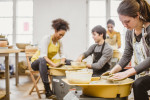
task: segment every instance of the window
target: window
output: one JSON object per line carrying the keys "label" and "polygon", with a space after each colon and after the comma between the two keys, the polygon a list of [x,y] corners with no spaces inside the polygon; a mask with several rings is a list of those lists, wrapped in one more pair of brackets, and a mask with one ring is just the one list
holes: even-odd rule
{"label": "window", "polygon": [[89,0],[89,15],[88,13],[89,17],[88,15],[89,23],[88,22],[89,26],[89,33],[88,37],[89,37],[88,41],[89,41],[88,47],[95,43],[92,37],[91,30],[94,26],[99,25],[103,26],[107,31],[107,26],[106,24],[108,19],[111,19],[115,21],[115,26],[114,30],[118,32],[120,32],[121,36],[121,49],[118,50],[122,52],[123,52],[124,47],[125,43],[124,44],[125,38],[125,32],[126,30],[120,21],[118,16],[117,9],[122,0]]}
{"label": "window", "polygon": [[100,26],[106,27],[106,4],[105,0],[97,0],[93,1],[95,0],[90,0],[89,3],[89,40],[88,38],[89,42],[89,46],[91,46],[94,42],[93,38],[92,37],[91,31],[93,27],[97,25],[102,25]]}
{"label": "window", "polygon": [[12,40],[13,28],[13,11],[12,7],[13,9],[13,4],[12,0],[1,0],[0,3],[0,34],[1,34],[5,35],[8,39],[10,44],[12,44]]}
{"label": "window", "polygon": [[123,52],[125,45],[125,29],[120,20],[119,19],[117,11],[117,9],[122,0],[111,0],[110,5],[110,19],[114,20],[115,24],[114,30],[118,32],[120,32],[121,38],[121,49],[120,47],[119,51]]}
{"label": "window", "polygon": [[[1,0],[0,3],[0,34],[7,36],[8,40],[10,45],[15,45],[15,43],[32,43],[33,41],[33,0]],[[14,4],[16,5],[13,5]]]}
{"label": "window", "polygon": [[32,38],[33,34],[33,1],[31,0],[17,0],[17,7],[16,11],[17,9],[16,16],[17,14],[16,21],[16,42],[19,43],[32,43],[33,39],[32,40],[33,36]]}

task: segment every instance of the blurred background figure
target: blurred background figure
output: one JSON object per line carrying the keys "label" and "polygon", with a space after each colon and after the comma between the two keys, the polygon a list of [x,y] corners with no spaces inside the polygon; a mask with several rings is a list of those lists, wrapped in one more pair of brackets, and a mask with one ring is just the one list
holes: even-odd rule
{"label": "blurred background figure", "polygon": [[120,32],[118,32],[114,31],[115,23],[113,20],[109,19],[107,22],[107,28],[108,28],[106,36],[106,42],[110,44],[112,46],[113,50],[117,50],[117,49],[121,48],[121,41]]}

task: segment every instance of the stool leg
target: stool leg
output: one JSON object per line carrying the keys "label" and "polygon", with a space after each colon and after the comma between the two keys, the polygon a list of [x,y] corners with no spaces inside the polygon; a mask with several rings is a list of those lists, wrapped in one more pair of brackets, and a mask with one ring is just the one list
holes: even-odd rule
{"label": "stool leg", "polygon": [[[37,85],[37,80],[36,82],[32,73],[30,73],[33,83],[34,83],[34,87],[35,87],[39,98],[41,99],[41,98]],[[40,75],[38,78],[39,78],[38,81],[40,79]]]}

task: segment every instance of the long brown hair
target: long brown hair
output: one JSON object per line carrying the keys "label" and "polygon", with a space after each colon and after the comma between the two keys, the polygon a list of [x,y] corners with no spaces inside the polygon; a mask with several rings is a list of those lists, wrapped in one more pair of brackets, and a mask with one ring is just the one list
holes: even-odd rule
{"label": "long brown hair", "polygon": [[117,10],[118,14],[132,17],[134,18],[137,17],[137,13],[139,12],[142,20],[149,22],[150,22],[150,5],[146,2],[148,1],[142,0],[123,0],[120,4]]}

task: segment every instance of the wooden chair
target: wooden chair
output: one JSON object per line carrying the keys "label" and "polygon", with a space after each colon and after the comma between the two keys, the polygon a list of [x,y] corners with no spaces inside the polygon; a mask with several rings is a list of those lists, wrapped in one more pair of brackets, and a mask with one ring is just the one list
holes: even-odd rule
{"label": "wooden chair", "polygon": [[[31,67],[30,60],[29,62],[29,57],[32,57],[35,53],[37,50],[38,49],[25,49],[26,58],[27,60],[28,68],[29,70],[28,71],[31,76],[31,78],[34,84],[29,93],[30,96],[32,92],[37,92],[39,98],[41,99],[41,95],[39,95],[45,93],[45,90],[39,90],[37,86],[37,82],[38,83],[40,78],[41,78],[39,71],[34,71]],[[34,75],[38,75],[38,78],[36,79],[35,80]],[[42,93],[38,92],[40,91],[44,91]],[[36,90],[37,91],[34,91],[34,87]],[[51,80],[51,76],[50,78],[49,76],[50,80]],[[48,75],[50,76],[50,74]],[[48,70],[48,72],[49,72],[49,71]],[[50,83],[51,83],[51,82],[50,81]]]}

